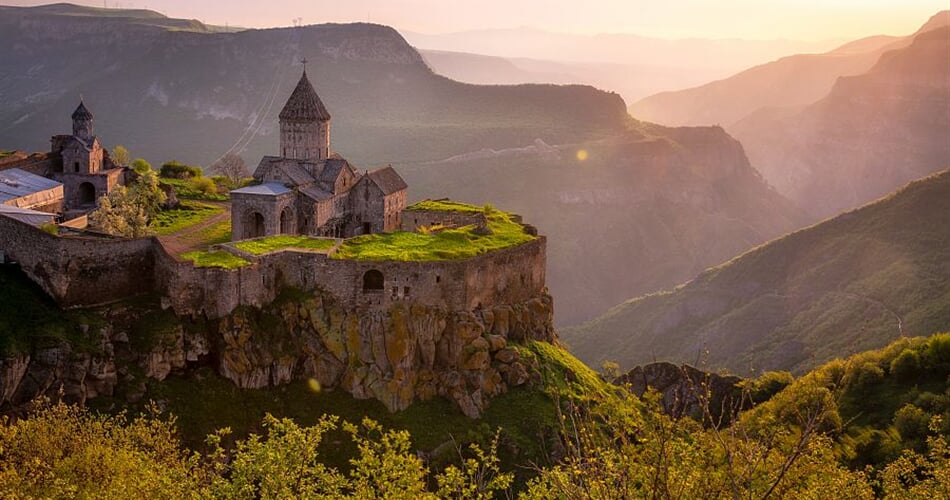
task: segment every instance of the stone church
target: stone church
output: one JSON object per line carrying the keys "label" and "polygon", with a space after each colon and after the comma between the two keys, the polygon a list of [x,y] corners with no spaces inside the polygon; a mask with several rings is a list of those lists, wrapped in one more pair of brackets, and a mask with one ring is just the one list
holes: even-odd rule
{"label": "stone church", "polygon": [[81,101],[72,115],[72,135],[56,135],[51,137],[51,151],[49,157],[61,159],[53,163],[48,176],[53,179],[62,183],[64,187],[64,204],[66,210],[90,210],[95,208],[99,198],[108,194],[117,185],[125,184],[128,169],[113,162],[107,150],[102,147],[98,137],[94,135],[94,116]]}
{"label": "stone church", "polygon": [[330,115],[311,84],[305,70],[279,116],[280,145],[279,156],[263,156],[253,175],[256,184],[231,191],[232,213],[232,240],[284,234],[339,237],[344,238],[373,233],[394,231],[400,227],[401,212],[406,206],[407,184],[391,166],[363,173],[338,154],[330,152]]}

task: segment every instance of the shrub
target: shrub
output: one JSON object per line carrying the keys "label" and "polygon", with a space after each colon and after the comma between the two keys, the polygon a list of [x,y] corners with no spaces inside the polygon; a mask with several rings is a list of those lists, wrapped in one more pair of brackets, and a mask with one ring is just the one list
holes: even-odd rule
{"label": "shrub", "polygon": [[871,388],[884,380],[884,372],[876,363],[870,362],[866,362],[855,369],[855,374],[853,381],[857,389],[864,389]]}
{"label": "shrub", "polygon": [[160,176],[166,178],[170,178],[187,179],[202,176],[202,168],[195,166],[191,166],[182,164],[176,161],[171,161],[163,164],[160,170]]}
{"label": "shrub", "polygon": [[152,170],[151,164],[145,160],[141,158],[137,158],[132,161],[130,166],[137,174],[142,174],[148,171]]}
{"label": "shrub", "polygon": [[931,416],[921,409],[911,404],[906,404],[895,413],[893,422],[895,427],[904,441],[915,441],[924,439],[927,434]]}
{"label": "shrub", "polygon": [[792,383],[794,379],[791,373],[786,371],[770,371],[764,373],[759,377],[755,379],[751,379],[743,382],[743,387],[747,392],[750,399],[755,403],[760,403],[767,400]]}
{"label": "shrub", "polygon": [[212,196],[218,194],[218,186],[211,178],[201,176],[192,178],[189,182],[194,189],[205,196]]}
{"label": "shrub", "polygon": [[909,349],[905,349],[891,362],[890,369],[891,374],[903,381],[910,380],[919,372],[920,364],[920,359],[919,355],[916,351]]}

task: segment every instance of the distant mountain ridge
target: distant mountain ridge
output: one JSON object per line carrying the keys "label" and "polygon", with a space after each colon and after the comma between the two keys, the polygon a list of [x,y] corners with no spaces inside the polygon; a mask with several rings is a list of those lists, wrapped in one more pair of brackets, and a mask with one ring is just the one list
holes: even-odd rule
{"label": "distant mountain ridge", "polygon": [[635,116],[668,124],[720,123],[744,145],[752,163],[772,186],[820,219],[868,202],[913,179],[923,176],[950,165],[950,74],[950,41],[947,34],[950,26],[950,11],[941,11],[925,23],[914,35],[900,38],[871,37],[846,44],[826,54],[791,56],[698,88],[655,95],[631,106]]}
{"label": "distant mountain ridge", "polygon": [[[432,72],[419,54],[392,28],[372,24],[326,25],[216,33],[162,27],[126,17],[50,14],[24,9],[0,19],[0,149],[46,150],[50,135],[69,130],[69,117],[81,94],[96,117],[96,132],[109,148],[118,143],[155,164],[172,159],[205,166],[228,150],[239,152],[248,164],[277,151],[277,113],[301,73],[300,58],[307,57],[309,77],[332,116],[331,145],[361,170],[391,163],[409,183],[412,199],[444,196],[480,204],[491,203],[518,211],[549,237],[548,281],[555,296],[558,324],[571,324],[586,320],[625,298],[672,285],[747,248],[800,226],[805,216],[765,184],[748,163],[740,145],[719,128],[671,129],[632,120],[621,96],[580,85],[479,86],[456,82]],[[644,264],[629,267],[630,258]]]}
{"label": "distant mountain ridge", "polygon": [[883,195],[908,181],[950,166],[950,25],[920,33],[905,47],[885,52],[871,69],[860,75],[839,78],[826,97],[801,109],[763,109],[734,125],[731,130],[745,146],[752,162],[768,181],[781,192],[815,215],[823,217],[854,207]]}
{"label": "distant mountain ridge", "polygon": [[597,319],[573,329],[562,330],[562,337],[580,359],[595,367],[601,360],[614,360],[625,368],[657,360],[698,364],[709,370],[725,369],[740,375],[767,370],[790,370],[801,373],[831,359],[882,346],[899,337],[929,334],[950,329],[950,169],[913,183],[889,197],[771,242],[703,273],[672,291],[644,296],[619,305]]}

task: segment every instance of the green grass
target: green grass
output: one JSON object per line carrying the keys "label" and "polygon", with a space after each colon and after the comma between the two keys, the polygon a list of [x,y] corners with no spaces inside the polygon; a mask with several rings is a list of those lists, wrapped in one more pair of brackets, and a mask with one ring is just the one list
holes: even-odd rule
{"label": "green grass", "polygon": [[260,255],[288,248],[326,251],[332,248],[337,242],[332,239],[323,239],[313,238],[306,236],[300,236],[278,235],[254,240],[235,243],[234,247],[246,252],[256,255]]}
{"label": "green grass", "polygon": [[446,200],[422,200],[406,208],[406,210],[444,211],[467,213],[478,213],[485,212],[485,208],[463,203]]}
{"label": "green grass", "polygon": [[488,224],[491,234],[484,235],[476,234],[476,227],[472,225],[438,232],[433,234],[425,234],[410,232],[399,232],[365,235],[345,241],[332,257],[339,259],[413,261],[431,261],[464,259],[488,252],[519,245],[537,238],[526,233],[521,225],[512,221],[509,214],[494,210],[488,217]]}
{"label": "green grass", "polygon": [[194,239],[189,238],[189,241],[193,241],[195,244],[206,245],[212,245],[231,241],[231,220],[227,219],[207,227],[198,232],[193,234]]}
{"label": "green grass", "polygon": [[170,235],[201,223],[210,218],[220,213],[223,209],[217,206],[191,201],[185,201],[180,204],[179,208],[160,211],[151,222],[151,226],[159,236]]}
{"label": "green grass", "polygon": [[224,251],[194,251],[183,254],[181,257],[192,261],[196,267],[214,267],[228,269],[234,269],[250,265],[249,261]]}

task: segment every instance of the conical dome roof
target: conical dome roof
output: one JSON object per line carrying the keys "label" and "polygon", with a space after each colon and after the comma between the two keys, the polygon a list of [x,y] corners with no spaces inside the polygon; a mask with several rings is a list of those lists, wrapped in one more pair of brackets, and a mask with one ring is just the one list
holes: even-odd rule
{"label": "conical dome roof", "polygon": [[307,77],[305,69],[299,82],[279,115],[280,120],[305,121],[323,121],[330,120],[330,115],[313,88]]}
{"label": "conical dome roof", "polygon": [[93,115],[84,105],[82,99],[80,103],[72,115],[72,120],[77,121],[88,121],[93,119]]}

